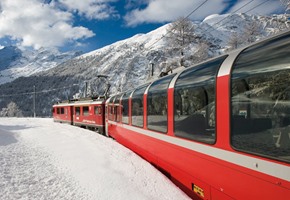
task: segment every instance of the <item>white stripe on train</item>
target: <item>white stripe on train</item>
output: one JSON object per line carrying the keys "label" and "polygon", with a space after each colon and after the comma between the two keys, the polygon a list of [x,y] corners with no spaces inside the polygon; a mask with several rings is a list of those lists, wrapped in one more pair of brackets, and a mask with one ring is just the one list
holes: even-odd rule
{"label": "white stripe on train", "polygon": [[[124,124],[120,125],[126,129],[136,132],[136,133],[144,135],[160,140],[186,148],[215,158],[235,164],[255,171],[270,175],[274,177],[282,179],[290,182],[290,168],[286,166],[276,163],[248,156],[243,155],[238,153],[232,152],[217,148],[189,141],[175,137],[167,136],[169,135],[162,134],[136,127]],[[117,122],[109,121],[109,123],[113,124],[118,126]]]}

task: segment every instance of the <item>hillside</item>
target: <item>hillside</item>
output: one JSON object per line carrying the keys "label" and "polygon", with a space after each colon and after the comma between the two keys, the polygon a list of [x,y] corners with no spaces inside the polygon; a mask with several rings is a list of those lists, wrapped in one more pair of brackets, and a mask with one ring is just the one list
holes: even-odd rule
{"label": "hillside", "polygon": [[55,49],[50,49],[28,50],[22,50],[14,46],[8,46],[0,49],[0,85],[14,80],[19,77],[27,77],[32,75],[36,73],[45,71],[55,67],[56,66],[81,54],[81,52],[68,52],[62,53]]}
{"label": "hillside", "polygon": [[[289,21],[284,19],[282,15],[274,15],[271,17],[241,14],[233,14],[231,15],[213,15],[206,18],[201,22],[192,22],[192,27],[198,40],[203,42],[205,47],[201,50],[201,43],[197,42],[193,42],[183,47],[184,56],[181,56],[181,49],[176,47],[168,39],[167,34],[170,24],[165,25],[147,34],[139,34],[127,39],[72,59],[65,62],[52,69],[41,72],[29,77],[16,79],[15,81],[0,86],[0,97],[1,95],[0,108],[5,107],[10,101],[14,101],[20,108],[23,112],[25,116],[33,116],[31,111],[33,98],[32,92],[34,84],[36,87],[37,95],[36,110],[38,116],[46,116],[50,115],[51,105],[58,100],[70,98],[81,89],[85,81],[91,82],[92,87],[96,87],[100,95],[104,90],[103,85],[96,75],[107,75],[111,86],[111,94],[119,91],[123,91],[143,83],[148,79],[150,62],[155,65],[154,76],[157,77],[160,72],[167,66],[174,68],[179,67],[182,59],[185,66],[190,66],[199,61],[222,54],[229,49],[229,42],[234,34],[239,35],[245,34],[245,29],[253,24],[259,24],[258,28],[256,32],[251,33],[251,40],[255,41],[270,35],[276,33],[289,26]],[[15,96],[3,96],[5,94],[20,94]],[[240,45],[246,45],[246,41],[242,41]],[[24,95],[19,95],[22,93],[28,93]]]}

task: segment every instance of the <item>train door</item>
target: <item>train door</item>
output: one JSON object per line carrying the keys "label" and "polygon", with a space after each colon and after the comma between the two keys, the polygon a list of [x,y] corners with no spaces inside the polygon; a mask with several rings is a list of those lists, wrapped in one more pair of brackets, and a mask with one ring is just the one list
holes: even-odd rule
{"label": "train door", "polygon": [[70,105],[68,109],[69,109],[69,114],[68,112],[69,116],[70,124],[73,125],[73,106]]}
{"label": "train door", "polygon": [[109,111],[108,108],[109,110],[109,102],[111,98],[109,98],[105,103],[105,135],[109,137],[108,128],[108,122],[109,118],[108,120]]}

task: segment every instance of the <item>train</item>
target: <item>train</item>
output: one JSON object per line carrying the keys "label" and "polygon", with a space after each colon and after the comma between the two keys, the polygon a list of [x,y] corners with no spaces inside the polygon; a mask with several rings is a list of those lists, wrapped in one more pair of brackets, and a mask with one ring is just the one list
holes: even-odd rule
{"label": "train", "polygon": [[281,199],[290,199],[290,30],[283,33],[255,43],[245,47],[181,70],[155,80],[150,81],[130,90],[113,95],[103,100],[93,99],[86,101],[77,101],[57,104],[53,106],[54,110],[53,117],[55,121],[64,122],[80,126],[99,130],[101,134],[113,138],[118,142],[136,153],[156,167],[193,199],[229,200],[262,199],[266,200]]}
{"label": "train", "polygon": [[101,134],[105,134],[105,102],[104,98],[94,97],[87,97],[87,98],[68,100],[59,102],[52,107],[53,118],[55,122],[65,123],[96,131]]}

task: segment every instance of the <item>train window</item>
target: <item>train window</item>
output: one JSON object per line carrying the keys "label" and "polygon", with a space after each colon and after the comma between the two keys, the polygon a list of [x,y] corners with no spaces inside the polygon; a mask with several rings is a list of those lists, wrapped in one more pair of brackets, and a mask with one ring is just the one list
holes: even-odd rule
{"label": "train window", "polygon": [[113,103],[115,99],[114,95],[113,97],[111,97],[108,103],[108,120],[114,120],[113,117],[114,117],[113,112]]}
{"label": "train window", "polygon": [[237,59],[233,67],[231,82],[231,144],[234,149],[263,156],[277,160],[290,162],[290,55],[290,33],[281,37],[265,41],[243,51]]}
{"label": "train window", "polygon": [[115,116],[115,121],[119,122],[120,120],[120,116],[121,118],[120,114],[121,116],[120,111],[120,99],[121,95],[117,95],[114,102]]}
{"label": "train window", "polygon": [[60,114],[64,114],[64,109],[63,106],[60,110]]}
{"label": "train window", "polygon": [[94,108],[94,112],[97,116],[97,114],[100,115],[102,114],[102,107],[100,106],[95,106]]}
{"label": "train window", "polygon": [[57,108],[57,114],[60,114],[60,108]]}
{"label": "train window", "polygon": [[100,106],[98,106],[98,114],[101,115],[102,113],[102,107]]}
{"label": "train window", "polygon": [[227,56],[223,56],[192,68],[190,68],[181,73],[176,82],[174,92],[174,127],[175,135],[179,137],[185,138],[210,144],[215,143],[216,134],[215,133],[216,120],[215,119],[215,80],[217,72],[221,64]]}
{"label": "train window", "polygon": [[80,107],[75,107],[75,115],[80,115]]}
{"label": "train window", "polygon": [[171,80],[175,74],[174,75],[166,76],[165,78],[155,81],[150,87],[148,91],[147,98],[147,114],[148,128],[152,130],[158,131],[164,133],[168,132],[167,131],[168,126],[167,121],[168,123],[167,110],[168,106],[167,101],[167,92],[168,86]]}
{"label": "train window", "polygon": [[109,120],[113,120],[113,117],[112,119],[113,115],[113,106],[111,105],[110,104],[108,108],[109,110]]}
{"label": "train window", "polygon": [[129,124],[129,98],[132,92],[133,91],[131,91],[124,93],[124,94],[121,101],[122,115],[122,123]]}
{"label": "train window", "polygon": [[88,116],[89,114],[89,107],[88,106],[84,106],[83,109],[83,114],[84,116]]}
{"label": "train window", "polygon": [[136,89],[133,94],[132,97],[131,102],[132,100],[132,125],[140,127],[143,127],[144,123],[143,120],[143,96],[146,89],[148,85],[149,84],[145,85],[144,85]]}

